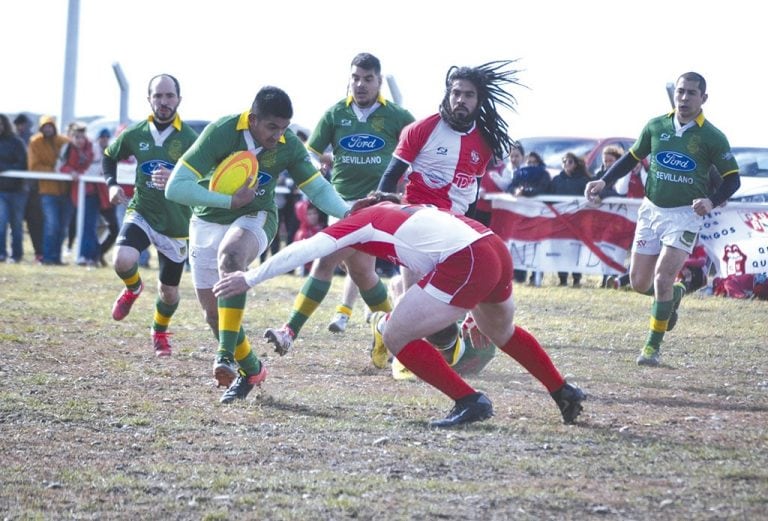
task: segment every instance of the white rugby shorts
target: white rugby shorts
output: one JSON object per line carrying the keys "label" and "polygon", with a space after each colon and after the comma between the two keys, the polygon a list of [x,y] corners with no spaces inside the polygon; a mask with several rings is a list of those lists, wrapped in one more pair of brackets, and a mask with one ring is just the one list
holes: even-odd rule
{"label": "white rugby shorts", "polygon": [[663,246],[673,247],[691,253],[696,244],[703,218],[695,213],[691,206],[668,208],[662,208],[655,205],[645,197],[639,208],[632,250],[640,254],[651,255],[659,255]]}
{"label": "white rugby shorts", "polygon": [[226,243],[227,236],[233,234],[235,229],[243,229],[253,234],[258,242],[258,250],[256,257],[260,256],[269,246],[269,241],[263,228],[267,218],[267,211],[261,211],[256,214],[241,216],[232,223],[227,225],[208,222],[193,215],[190,224],[190,262],[193,284],[196,289],[211,289],[219,279],[218,266],[218,256],[220,244]]}

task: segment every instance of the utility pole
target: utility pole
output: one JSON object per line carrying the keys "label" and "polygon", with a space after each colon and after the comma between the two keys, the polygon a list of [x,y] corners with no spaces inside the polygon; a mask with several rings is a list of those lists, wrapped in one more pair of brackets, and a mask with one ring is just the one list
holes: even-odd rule
{"label": "utility pole", "polygon": [[65,56],[61,118],[57,126],[62,133],[64,133],[68,124],[74,120],[75,114],[74,106],[76,91],[77,61],[78,57],[79,21],[80,0],[69,0],[68,7],[68,12]]}
{"label": "utility pole", "polygon": [[669,99],[671,105],[673,109],[675,108],[674,95],[675,88],[675,84],[669,81],[666,85],[666,89]]}
{"label": "utility pole", "polygon": [[401,92],[393,75],[387,75],[386,79],[390,92],[393,101],[398,105],[402,105],[402,96]]}
{"label": "utility pole", "polygon": [[121,65],[117,62],[113,62],[112,67],[120,89],[120,123],[125,124],[129,123],[128,111],[128,107],[129,85],[126,77],[122,70]]}

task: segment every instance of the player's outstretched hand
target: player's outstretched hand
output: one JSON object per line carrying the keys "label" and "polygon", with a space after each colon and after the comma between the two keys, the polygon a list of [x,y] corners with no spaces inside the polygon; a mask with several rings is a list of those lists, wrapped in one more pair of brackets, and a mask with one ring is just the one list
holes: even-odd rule
{"label": "player's outstretched hand", "polygon": [[214,285],[213,290],[214,295],[218,298],[226,298],[238,295],[244,293],[250,288],[245,279],[245,273],[241,271],[238,271],[226,274]]}

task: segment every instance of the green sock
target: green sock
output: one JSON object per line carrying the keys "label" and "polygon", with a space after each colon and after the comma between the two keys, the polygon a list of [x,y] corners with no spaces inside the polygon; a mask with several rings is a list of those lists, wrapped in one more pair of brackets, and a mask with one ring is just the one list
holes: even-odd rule
{"label": "green sock", "polygon": [[155,310],[153,320],[153,330],[159,332],[163,332],[167,331],[169,323],[179,304],[179,301],[173,304],[167,304],[158,296],[155,303]]}
{"label": "green sock", "polygon": [[646,344],[659,350],[667,327],[668,320],[671,314],[673,304],[673,300],[661,302],[654,300],[652,306],[649,331]]}
{"label": "green sock", "polygon": [[251,350],[247,356],[241,360],[237,360],[238,363],[242,372],[247,376],[258,374],[261,370],[261,362],[252,350]]}
{"label": "green sock", "polygon": [[135,292],[141,286],[142,282],[140,275],[138,274],[139,266],[136,262],[130,269],[124,272],[116,272],[116,273],[124,283],[128,289]]}
{"label": "green sock", "polygon": [[331,281],[320,280],[310,276],[304,284],[295,299],[292,312],[287,325],[292,329],[296,337],[305,323],[318,307],[328,293],[331,286]]}
{"label": "green sock", "polygon": [[390,312],[392,309],[388,296],[386,287],[380,278],[375,286],[367,290],[360,290],[360,294],[362,298],[366,303],[371,311],[375,312],[378,311]]}
{"label": "green sock", "polygon": [[246,375],[253,375],[258,373],[261,369],[261,362],[253,351],[243,328],[241,327],[238,337],[234,355],[235,353],[235,359],[239,365],[242,372]]}
{"label": "green sock", "polygon": [[234,353],[238,338],[242,325],[242,318],[246,301],[246,294],[242,294],[227,298],[218,298],[218,305],[219,337],[219,351],[227,353],[230,358],[234,358]]}

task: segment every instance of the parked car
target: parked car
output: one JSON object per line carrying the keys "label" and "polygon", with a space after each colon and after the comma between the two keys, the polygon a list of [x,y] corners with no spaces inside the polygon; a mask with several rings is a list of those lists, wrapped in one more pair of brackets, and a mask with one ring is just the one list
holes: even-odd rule
{"label": "parked car", "polygon": [[741,185],[738,191],[731,197],[730,201],[747,202],[768,202],[768,148],[758,147],[732,147],[732,151],[736,159],[740,169]]}
{"label": "parked car", "polygon": [[537,152],[543,159],[550,173],[554,178],[562,169],[562,158],[567,151],[584,158],[588,172],[593,175],[602,165],[602,149],[609,145],[619,146],[626,152],[636,139],[621,137],[593,138],[579,137],[526,137],[518,139],[527,153],[533,151]]}
{"label": "parked car", "polygon": [[[517,139],[523,146],[526,152],[534,151],[540,154],[544,160],[551,175],[557,175],[562,168],[561,159],[566,152],[572,152],[584,158],[589,171],[594,174],[600,167],[602,159],[601,154],[604,147],[610,145],[617,145],[622,147],[625,151],[629,149],[635,140],[631,138],[619,137],[596,138],[574,137],[526,137]],[[739,146],[731,148],[740,167],[741,187],[730,200],[742,202],[768,202],[768,147],[744,147]]]}

